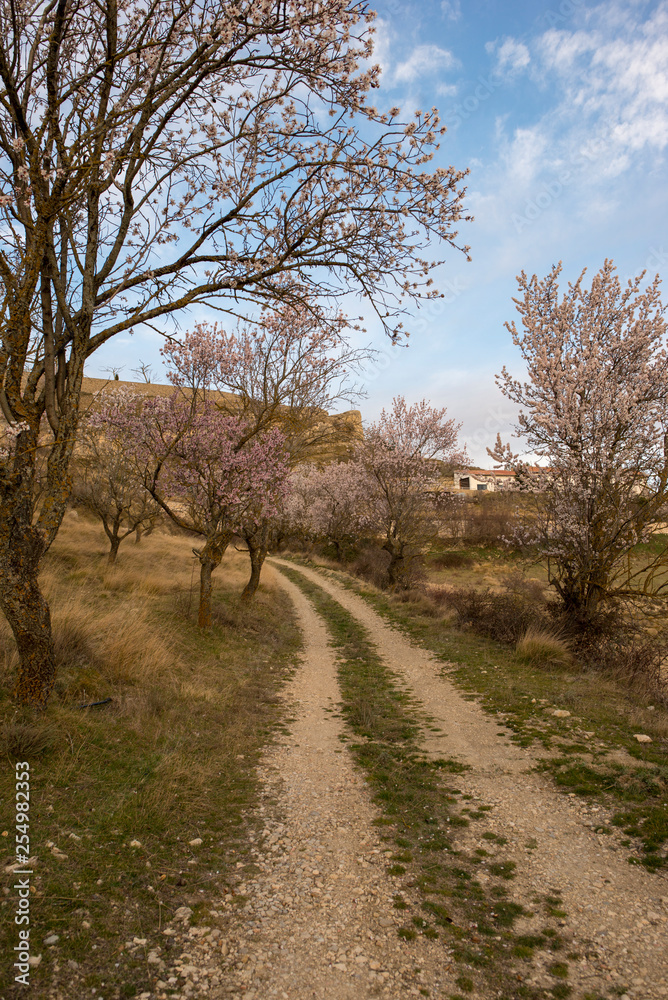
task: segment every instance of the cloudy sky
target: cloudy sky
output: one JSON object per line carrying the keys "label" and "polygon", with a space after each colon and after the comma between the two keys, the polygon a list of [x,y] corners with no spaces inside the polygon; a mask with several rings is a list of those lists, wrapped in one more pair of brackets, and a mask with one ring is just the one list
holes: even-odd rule
{"label": "cloudy sky", "polygon": [[[517,357],[503,322],[514,317],[515,276],[520,270],[544,275],[557,260],[564,260],[564,280],[576,277],[584,267],[595,272],[607,257],[613,257],[623,278],[647,269],[649,276],[668,271],[667,182],[668,120],[668,2],[563,0],[544,3],[539,0],[384,0],[378,3],[376,59],[383,67],[382,86],[373,103],[385,110],[396,104],[409,111],[437,106],[448,129],[439,154],[441,163],[469,169],[467,203],[476,220],[462,228],[461,236],[472,247],[472,263],[450,250],[436,280],[445,298],[415,313],[409,348],[391,348],[370,324],[369,331],[381,353],[376,368],[368,373],[364,418],[372,419],[400,393],[411,402],[426,397],[463,423],[462,437],[475,461],[485,462],[485,448],[499,432],[507,439],[514,412],[495,387],[494,375],[504,365],[519,372]],[[155,363],[158,347],[138,334],[125,345],[115,344],[113,361],[124,366],[121,378],[130,378],[139,357]],[[86,372],[97,375],[112,362],[111,353],[99,353]]]}

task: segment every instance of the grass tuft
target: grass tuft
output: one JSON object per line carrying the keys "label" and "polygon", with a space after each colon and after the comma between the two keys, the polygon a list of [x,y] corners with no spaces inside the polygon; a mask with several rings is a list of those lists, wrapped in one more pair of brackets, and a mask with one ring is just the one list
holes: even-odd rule
{"label": "grass tuft", "polygon": [[536,628],[529,628],[517,643],[515,649],[517,659],[522,663],[531,666],[543,667],[554,666],[567,666],[573,661],[568,645],[564,639],[548,631]]}

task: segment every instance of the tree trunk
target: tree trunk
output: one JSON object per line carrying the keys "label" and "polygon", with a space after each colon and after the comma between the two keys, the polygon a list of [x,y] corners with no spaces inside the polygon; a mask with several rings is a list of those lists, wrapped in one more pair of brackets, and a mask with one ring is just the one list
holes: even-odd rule
{"label": "tree trunk", "polygon": [[387,569],[389,587],[394,590],[402,581],[402,579],[405,575],[405,566],[404,545],[396,543],[389,538],[383,546],[383,549],[388,552],[391,557]]}
{"label": "tree trunk", "polygon": [[135,544],[140,544],[142,538],[143,530],[144,530],[142,525],[137,525],[135,529]]}
{"label": "tree trunk", "polygon": [[266,523],[257,531],[246,533],[244,537],[247,544],[251,563],[251,573],[250,578],[243,591],[241,597],[241,601],[250,601],[256,594],[260,581],[262,567],[268,551],[269,533],[269,527]]}
{"label": "tree trunk", "polygon": [[227,533],[208,538],[202,550],[194,550],[200,561],[201,568],[200,573],[200,594],[198,614],[198,625],[203,628],[209,628],[212,623],[212,604],[211,600],[212,590],[212,573],[220,563],[232,537],[231,533]]}
{"label": "tree trunk", "polygon": [[244,601],[249,601],[254,597],[259,585],[260,581],[262,567],[267,553],[266,547],[262,546],[249,546],[249,552],[251,564],[251,574],[249,580],[242,593],[241,598]]}
{"label": "tree trunk", "polygon": [[49,607],[39,588],[36,574],[26,573],[15,588],[15,592],[2,601],[2,608],[12,629],[19,655],[19,663],[17,681],[14,691],[15,699],[24,704],[44,708],[54,685],[56,668]]}
{"label": "tree trunk", "polygon": [[55,681],[55,661],[49,607],[38,585],[39,563],[48,545],[47,535],[32,524],[33,510],[32,478],[34,473],[33,455],[37,434],[24,445],[24,441],[29,435],[21,435],[24,452],[14,463],[13,471],[0,482],[0,605],[12,630],[17,646],[19,657],[18,675],[14,695],[21,703],[44,708]]}
{"label": "tree trunk", "polygon": [[120,548],[121,539],[118,535],[112,535],[110,538],[110,550],[108,556],[108,564],[112,565],[116,562],[119,546]]}
{"label": "tree trunk", "polygon": [[200,558],[201,567],[200,574],[200,593],[198,615],[198,625],[203,628],[209,628],[212,623],[211,596],[212,592],[212,572],[217,567],[213,561]]}

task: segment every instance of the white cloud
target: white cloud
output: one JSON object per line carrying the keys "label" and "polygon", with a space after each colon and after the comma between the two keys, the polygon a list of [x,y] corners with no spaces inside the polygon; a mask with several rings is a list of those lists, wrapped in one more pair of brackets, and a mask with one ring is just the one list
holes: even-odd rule
{"label": "white cloud", "polygon": [[505,38],[500,44],[498,41],[486,43],[486,52],[496,54],[496,72],[503,76],[514,76],[530,64],[530,55],[529,50],[525,44],[512,38]]}
{"label": "white cloud", "polygon": [[394,76],[395,82],[411,82],[423,76],[436,73],[441,70],[453,68],[458,63],[449,51],[435,45],[424,44],[414,48],[407,60],[397,66]]}
{"label": "white cloud", "polygon": [[569,31],[549,30],[538,40],[537,49],[543,79],[557,78],[562,88],[562,119],[575,118],[572,128],[575,136],[582,132],[600,131],[600,123],[604,121],[608,145],[608,159],[620,163],[631,154],[644,150],[662,153],[668,146],[668,5],[664,1],[645,22],[634,21],[634,10],[618,5],[605,5],[590,10],[587,30]]}
{"label": "white cloud", "polygon": [[390,68],[391,31],[387,22],[381,18],[377,18],[374,24],[374,38],[373,53],[369,63],[371,65],[379,65],[384,76],[389,75]]}
{"label": "white cloud", "polygon": [[442,0],[441,5],[441,9],[443,16],[450,20],[455,21],[459,20],[461,16],[461,5],[460,0]]}
{"label": "white cloud", "polygon": [[540,123],[532,127],[515,129],[511,139],[503,141],[501,155],[508,175],[514,187],[528,187],[534,180],[545,168],[545,156],[549,146],[548,139]]}

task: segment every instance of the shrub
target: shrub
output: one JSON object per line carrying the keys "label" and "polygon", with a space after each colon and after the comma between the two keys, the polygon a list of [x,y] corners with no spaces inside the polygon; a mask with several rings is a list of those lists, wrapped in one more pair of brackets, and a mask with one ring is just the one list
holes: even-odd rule
{"label": "shrub", "polygon": [[668,693],[663,677],[664,665],[668,657],[668,638],[637,636],[627,636],[625,640],[609,639],[599,642],[597,646],[588,650],[587,663],[591,668],[600,670],[631,686],[641,694],[665,705],[668,704]]}
{"label": "shrub", "polygon": [[376,547],[363,550],[359,555],[350,565],[350,570],[356,575],[372,583],[382,590],[388,586],[389,580],[387,569],[390,561],[390,555],[382,549]]}
{"label": "shrub", "polygon": [[516,519],[516,511],[518,500],[516,494],[485,492],[467,496],[461,512],[460,537],[464,544],[490,546],[500,546],[505,544],[505,539],[511,535]]}
{"label": "shrub", "polygon": [[436,569],[457,569],[471,566],[474,560],[469,553],[458,551],[448,551],[439,554],[430,561],[431,568]]}
{"label": "shrub", "polygon": [[461,626],[468,627],[480,634],[492,639],[509,644],[516,644],[530,628],[545,628],[549,623],[546,607],[517,594],[507,592],[495,594],[488,590],[480,591],[473,588],[454,588],[447,591],[441,591],[438,595],[438,599],[455,610]]}

